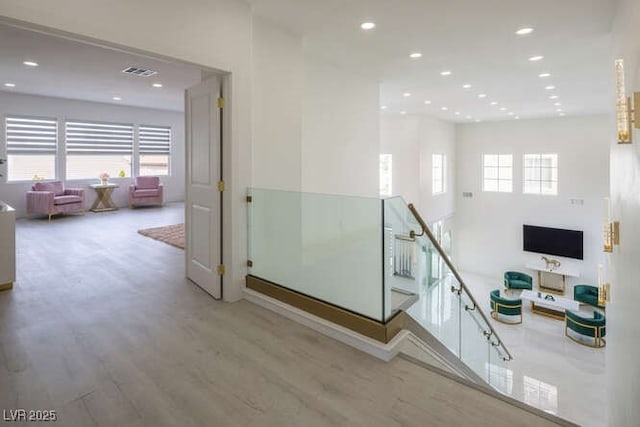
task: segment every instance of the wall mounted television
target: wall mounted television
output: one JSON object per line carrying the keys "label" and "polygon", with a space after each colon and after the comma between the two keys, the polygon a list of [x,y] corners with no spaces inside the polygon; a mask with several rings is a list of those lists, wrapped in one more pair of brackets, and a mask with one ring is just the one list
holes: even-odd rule
{"label": "wall mounted television", "polygon": [[583,231],[572,230],[542,227],[529,225],[523,225],[523,250],[529,252],[567,257],[583,260]]}

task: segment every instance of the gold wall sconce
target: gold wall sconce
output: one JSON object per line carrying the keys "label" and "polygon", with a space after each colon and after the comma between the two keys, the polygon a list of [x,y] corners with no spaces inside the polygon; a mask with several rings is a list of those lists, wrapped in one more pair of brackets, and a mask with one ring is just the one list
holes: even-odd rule
{"label": "gold wall sconce", "polygon": [[603,267],[601,263],[598,267],[598,306],[604,307],[606,303],[610,301],[610,284],[605,282],[603,279],[603,272],[602,274]]}
{"label": "gold wall sconce", "polygon": [[626,92],[624,70],[624,61],[621,59],[615,61],[616,81],[616,112],[617,140],[618,144],[631,144],[633,139],[632,130],[632,124],[634,124],[635,128],[640,129],[640,92],[635,92],[632,98],[626,96]]}
{"label": "gold wall sconce", "polygon": [[613,252],[614,245],[617,246],[620,244],[620,222],[611,220],[610,202],[610,198],[605,198],[605,213],[604,230],[604,234],[603,251],[609,253]]}

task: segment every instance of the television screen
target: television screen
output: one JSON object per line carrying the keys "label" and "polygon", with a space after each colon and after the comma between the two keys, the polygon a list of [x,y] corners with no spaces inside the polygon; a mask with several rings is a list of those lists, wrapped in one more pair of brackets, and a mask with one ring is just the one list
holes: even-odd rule
{"label": "television screen", "polygon": [[536,253],[560,256],[578,259],[583,259],[583,232],[581,231],[551,228],[527,225],[523,225],[523,250]]}

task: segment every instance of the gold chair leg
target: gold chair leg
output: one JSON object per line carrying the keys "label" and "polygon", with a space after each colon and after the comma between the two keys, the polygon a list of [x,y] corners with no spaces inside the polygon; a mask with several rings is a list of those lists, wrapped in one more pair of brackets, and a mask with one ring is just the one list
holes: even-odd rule
{"label": "gold chair leg", "polygon": [[48,221],[50,224],[51,220],[52,214],[49,214],[48,217]]}

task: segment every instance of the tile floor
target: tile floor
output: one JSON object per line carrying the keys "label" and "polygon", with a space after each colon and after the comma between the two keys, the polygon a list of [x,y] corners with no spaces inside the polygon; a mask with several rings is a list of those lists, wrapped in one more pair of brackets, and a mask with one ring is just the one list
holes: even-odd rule
{"label": "tile floor", "polygon": [[[492,351],[486,352],[487,345],[470,323],[470,317],[462,311],[462,329],[464,337],[460,339],[456,300],[449,283],[421,290],[419,302],[408,312],[456,353],[461,345],[463,357],[477,372],[489,373],[491,382],[497,389],[521,401],[543,410],[588,427],[606,425],[605,371],[606,361],[606,348],[594,349],[577,344],[565,337],[564,322],[532,313],[528,301],[523,303],[523,323],[519,325],[506,325],[490,318],[490,322],[515,359],[504,364]],[[503,289],[501,278],[492,279],[468,273],[461,275],[487,317],[490,316],[489,294],[493,289]],[[513,297],[517,296],[518,291],[514,291]]]}

